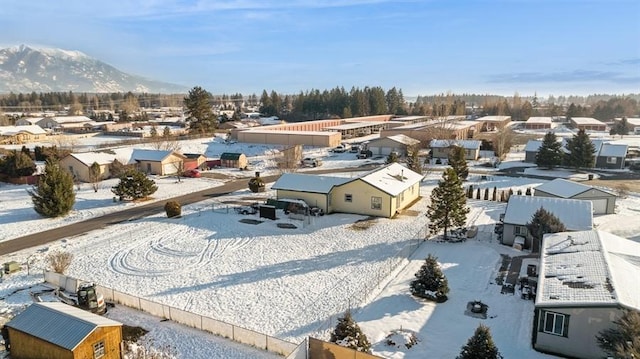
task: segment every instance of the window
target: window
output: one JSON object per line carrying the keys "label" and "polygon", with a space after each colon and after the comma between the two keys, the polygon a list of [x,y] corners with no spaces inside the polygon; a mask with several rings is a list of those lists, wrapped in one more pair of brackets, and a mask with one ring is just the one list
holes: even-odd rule
{"label": "window", "polygon": [[607,161],[605,161],[609,164],[615,164],[617,163],[616,158],[617,157],[607,157]]}
{"label": "window", "polygon": [[345,194],[344,197],[345,202],[352,202],[352,194]]}
{"label": "window", "polygon": [[515,226],[514,229],[514,234],[517,235],[521,235],[526,236],[527,234],[527,228],[523,226]]}
{"label": "window", "polygon": [[557,313],[548,311],[542,311],[542,316],[543,324],[540,330],[545,333],[559,336],[568,337],[568,330],[569,316],[564,314]]}
{"label": "window", "polygon": [[382,204],[382,198],[380,197],[371,197],[371,208],[377,210],[381,210]]}
{"label": "window", "polygon": [[101,342],[96,343],[93,345],[94,355],[94,359],[97,359],[102,358],[105,356],[105,352],[104,341],[99,341]]}

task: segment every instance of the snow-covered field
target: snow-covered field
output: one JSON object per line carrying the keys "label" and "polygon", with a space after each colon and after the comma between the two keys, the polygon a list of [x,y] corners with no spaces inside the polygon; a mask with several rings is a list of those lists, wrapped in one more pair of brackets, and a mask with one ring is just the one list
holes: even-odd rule
{"label": "snow-covered field", "polygon": [[[363,216],[337,214],[314,218],[308,225],[284,217],[276,222],[266,221],[256,225],[238,221],[256,217],[212,211],[211,203],[203,202],[185,207],[183,219],[170,220],[161,215],[153,216],[51,244],[46,247],[6,256],[1,261],[14,260],[30,263],[31,275],[22,272],[8,276],[0,286],[0,296],[42,281],[41,275],[34,275],[44,264],[46,254],[58,248],[76,254],[69,275],[108,285],[116,289],[295,342],[310,334],[322,337],[335,325],[335,315],[350,306],[357,308],[353,316],[374,344],[374,354],[395,358],[455,357],[480,322],[490,327],[496,343],[505,357],[532,358],[548,357],[530,349],[530,336],[533,302],[523,300],[517,295],[503,295],[494,282],[502,253],[514,256],[522,253],[498,244],[492,237],[493,224],[504,209],[504,203],[470,200],[469,224],[478,225],[480,232],[477,238],[463,243],[451,244],[419,241],[419,236],[426,223],[424,214],[428,196],[440,174],[436,172],[428,176],[421,189],[424,199],[412,208],[417,213],[393,219],[377,219],[367,230],[354,230],[352,224]],[[428,253],[437,255],[451,286],[450,301],[438,305],[418,300],[409,295],[408,285]],[[635,194],[618,202],[618,214],[595,217],[598,229],[639,240],[640,223],[630,220],[640,209],[640,198]],[[181,358],[221,358],[228,354],[224,340],[203,335],[189,335],[191,345],[181,345],[176,348]],[[468,183],[481,187],[522,190],[545,181],[541,180],[492,176],[483,181],[475,174]],[[193,330],[174,325],[170,329],[149,319],[141,324],[151,330],[150,336],[157,342],[178,342],[177,336]],[[420,342],[410,349],[387,347],[385,337],[400,328],[415,332]],[[388,276],[389,259],[411,241],[421,244],[416,253]],[[489,305],[489,318],[485,320],[464,316],[466,302],[480,300]],[[0,313],[16,312],[30,300],[27,295],[19,293],[4,299]],[[141,315],[119,307],[115,318],[135,325]],[[270,357],[264,353],[256,351],[231,357]],[[355,294],[365,290],[374,294],[361,303]],[[275,223],[292,223],[298,229],[280,229]],[[233,195],[237,200],[250,194],[247,190]],[[244,348],[232,343],[231,348]]]}

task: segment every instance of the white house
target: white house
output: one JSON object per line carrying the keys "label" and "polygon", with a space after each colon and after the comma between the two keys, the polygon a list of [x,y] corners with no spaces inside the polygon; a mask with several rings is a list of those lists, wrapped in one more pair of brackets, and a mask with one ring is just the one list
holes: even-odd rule
{"label": "white house", "polygon": [[582,200],[592,201],[594,214],[614,214],[616,195],[607,191],[572,181],[558,178],[535,187],[534,196],[539,197],[551,197]]}

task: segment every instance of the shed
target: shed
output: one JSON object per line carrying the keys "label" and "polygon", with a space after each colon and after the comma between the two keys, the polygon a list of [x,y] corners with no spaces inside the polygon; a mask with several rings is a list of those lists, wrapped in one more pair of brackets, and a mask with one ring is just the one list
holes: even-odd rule
{"label": "shed", "polygon": [[220,166],[223,167],[236,168],[243,169],[248,166],[248,161],[246,155],[242,153],[236,153],[226,152],[221,154],[220,159]]}
{"label": "shed", "polygon": [[475,140],[449,140],[435,139],[431,141],[430,146],[432,150],[432,158],[448,158],[450,151],[451,147],[455,146],[462,147],[465,151],[465,160],[476,160],[479,158],[481,143],[481,141]]}
{"label": "shed", "polygon": [[556,216],[565,227],[569,231],[591,230],[593,226],[592,205],[591,201],[557,198],[514,195],[509,197],[505,212],[503,223],[504,223],[501,243],[506,245],[513,246],[516,236],[521,236],[525,237],[525,249],[532,249],[533,252],[539,252],[539,243],[533,241],[533,237],[528,231],[526,226],[531,220],[536,211],[542,208]]}
{"label": "shed", "polygon": [[204,155],[196,153],[183,153],[184,157],[185,156],[183,169],[185,170],[189,170],[199,168],[206,166],[206,158]]}
{"label": "shed", "polygon": [[603,143],[598,154],[597,154],[595,168],[618,169],[623,169],[624,167],[626,155],[627,155],[628,147],[626,144]]}
{"label": "shed", "polygon": [[118,322],[60,302],[43,302],[32,304],[6,324],[11,345],[11,357],[17,359],[23,358],[36,359],[81,359],[88,358],[121,359],[122,324]]}
{"label": "shed", "polygon": [[386,137],[370,140],[367,147],[374,155],[388,155],[392,152],[396,152],[399,156],[405,156],[409,147],[419,145],[420,141],[403,134],[399,134]]}
{"label": "shed", "polygon": [[568,180],[558,178],[541,185],[535,188],[534,196],[539,197],[550,197],[591,201],[593,206],[593,214],[610,214],[614,213],[616,196],[613,193],[590,186]]}
{"label": "shed", "polygon": [[625,309],[640,312],[640,288],[637,284],[640,276],[640,243],[605,232],[592,231],[565,232],[545,235],[542,246],[536,295],[533,329],[533,347],[537,350],[566,357],[593,359],[607,357],[594,338],[603,330],[616,328],[614,321],[619,320]]}

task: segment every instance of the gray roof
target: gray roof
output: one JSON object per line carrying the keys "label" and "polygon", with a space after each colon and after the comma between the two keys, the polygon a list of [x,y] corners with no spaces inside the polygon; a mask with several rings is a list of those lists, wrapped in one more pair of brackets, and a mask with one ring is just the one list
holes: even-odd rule
{"label": "gray roof", "polygon": [[134,149],[132,154],[131,159],[135,161],[161,161],[168,157],[174,151],[166,150],[154,150],[138,149]]}
{"label": "gray roof", "polygon": [[591,201],[545,197],[540,197],[517,195],[512,195],[508,201],[503,221],[505,224],[520,225],[525,225],[530,222],[535,212],[542,208],[556,216],[568,230],[572,231],[585,230],[591,230],[593,226],[592,203]]}
{"label": "gray roof", "polygon": [[537,152],[541,146],[542,145],[542,141],[538,140],[529,140],[526,145],[524,150],[526,151],[524,152]]}
{"label": "gray roof", "polygon": [[[594,188],[593,187],[568,180],[558,178],[553,180],[535,187],[535,191],[541,191],[558,197],[565,198],[571,198],[579,194],[587,191]],[[597,190],[605,193],[609,193],[598,189]]]}
{"label": "gray roof", "polygon": [[6,324],[9,327],[51,343],[62,348],[69,350],[73,350],[89,335],[98,327],[122,326],[122,324],[113,320],[80,309],[60,302],[43,302],[41,303],[34,303]]}
{"label": "gray roof", "polygon": [[348,178],[327,176],[320,176],[307,174],[285,173],[271,186],[271,189],[275,189],[295,191],[328,194],[334,186],[339,186],[352,180],[352,178]]}
{"label": "gray roof", "polygon": [[628,146],[624,144],[620,144],[604,143],[600,151],[599,156],[606,157],[625,157],[627,153]]}
{"label": "gray roof", "polygon": [[459,146],[466,149],[476,150],[481,147],[481,141],[475,140],[451,140],[433,139],[429,145],[433,148],[447,148],[451,146]]}

